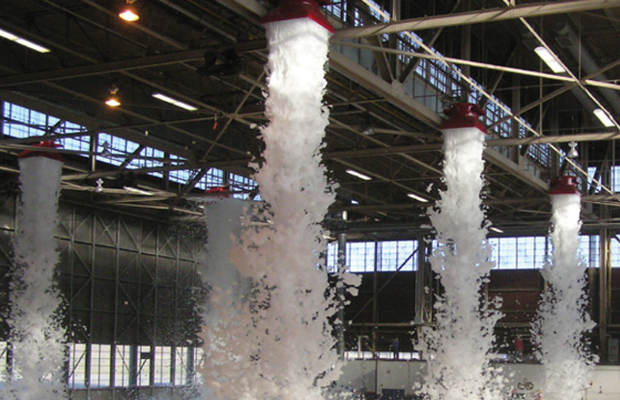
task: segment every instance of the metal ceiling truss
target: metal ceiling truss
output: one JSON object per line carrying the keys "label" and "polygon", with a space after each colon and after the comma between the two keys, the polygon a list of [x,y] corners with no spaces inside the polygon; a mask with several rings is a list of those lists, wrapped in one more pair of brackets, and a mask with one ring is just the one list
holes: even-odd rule
{"label": "metal ceiling truss", "polygon": [[[267,9],[254,0],[192,1],[158,0],[151,5],[151,19],[120,29],[111,2],[77,0],[60,5],[51,0],[39,0],[37,8],[46,12],[34,20],[35,30],[24,24],[22,15],[10,15],[0,25],[54,49],[41,65],[33,61],[0,63],[0,98],[86,127],[87,131],[60,135],[51,127],[49,135],[59,139],[89,135],[93,141],[101,131],[138,143],[140,147],[116,167],[98,165],[96,147],[78,155],[91,157],[88,163],[68,152],[67,170],[63,179],[65,189],[95,194],[93,180],[118,176],[147,146],[188,160],[177,165],[165,160],[162,167],[131,169],[131,173],[142,177],[151,172],[167,173],[174,170],[199,170],[187,184],[170,186],[168,180],[141,180],[140,185],[152,191],[152,197],[119,193],[98,199],[101,203],[193,214],[191,207],[184,211],[183,199],[200,196],[195,185],[211,167],[251,174],[246,164],[260,153],[259,127],[266,122],[262,106],[265,77],[266,44],[258,19]],[[334,210],[345,209],[370,220],[400,221],[412,225],[424,223],[426,204],[410,201],[405,194],[413,193],[434,199],[441,184],[441,115],[401,91],[402,84],[412,77],[421,60],[437,60],[454,69],[465,84],[485,95],[483,102],[494,102],[510,115],[490,126],[491,130],[510,119],[517,122],[542,105],[556,101],[577,87],[596,105],[606,108],[593,91],[600,89],[620,90],[615,81],[596,80],[603,71],[612,74],[620,64],[620,56],[594,73],[558,75],[532,69],[471,60],[466,51],[463,58],[446,56],[431,48],[456,26],[476,26],[510,20],[520,23],[546,48],[554,50],[525,18],[605,10],[608,16],[620,6],[620,0],[596,0],[530,3],[462,12],[463,1],[450,3],[452,12],[378,24],[369,16],[369,2],[357,2],[365,26],[338,29],[332,38],[326,102],[332,109],[323,158],[343,189]],[[548,176],[542,178],[524,169],[521,158],[510,159],[496,149],[547,143],[561,159],[565,154],[560,145],[573,141],[587,144],[617,140],[619,125],[612,131],[551,136],[528,126],[529,138],[488,139],[485,153],[489,215],[513,215],[515,225],[547,217],[546,193]],[[512,111],[493,97],[509,74],[563,85]],[[208,54],[220,54],[225,51],[233,51],[241,64],[238,73],[209,75],[201,72]],[[128,105],[112,112],[104,109],[99,96],[111,82],[117,82],[129,100]],[[430,30],[428,43],[418,42],[420,52],[398,50],[395,33]],[[336,50],[342,46],[373,52],[378,76]],[[198,112],[186,113],[160,104],[149,95],[156,90],[199,108]],[[613,204],[618,200],[612,190],[594,179],[605,195],[584,196],[584,200],[593,204]],[[38,138],[0,140],[0,150],[13,155]],[[76,29],[82,34],[61,38],[47,32],[52,28],[51,17],[62,15],[66,24],[58,33]],[[497,71],[492,81],[478,84],[463,71],[470,69]],[[370,182],[360,182],[343,173],[349,167],[373,177]],[[516,62],[519,52],[515,49],[502,58],[505,64]],[[568,160],[585,178],[587,166]],[[463,49],[471,52],[472,38],[468,35]],[[362,124],[372,126],[374,135],[365,134]],[[399,18],[398,1],[390,13]],[[411,57],[407,64],[400,64],[399,56]],[[239,23],[227,21],[224,15],[233,15]],[[353,198],[361,204],[347,204]],[[358,39],[368,37],[369,45]],[[383,34],[392,34],[384,43]],[[4,171],[15,167],[4,165]]]}

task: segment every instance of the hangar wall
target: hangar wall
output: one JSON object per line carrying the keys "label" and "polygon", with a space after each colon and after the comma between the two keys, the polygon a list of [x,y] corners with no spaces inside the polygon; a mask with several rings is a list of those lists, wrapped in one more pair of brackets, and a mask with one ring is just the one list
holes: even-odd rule
{"label": "hangar wall", "polygon": [[[198,224],[166,224],[145,218],[108,212],[91,207],[61,202],[59,227],[57,235],[60,254],[60,289],[65,299],[64,320],[68,328],[69,354],[68,377],[69,387],[92,397],[91,389],[116,389],[120,392],[132,386],[185,386],[191,378],[196,354],[193,348],[199,345],[196,333],[200,328],[200,320],[195,304],[204,293],[196,268],[204,254],[205,234]],[[14,195],[0,196],[0,309],[4,314],[8,309],[8,294],[11,275],[12,241],[13,231],[19,222],[16,216]],[[5,344],[8,337],[8,326],[4,320],[0,325],[0,340]],[[1,351],[0,364],[7,366],[7,351]],[[118,365],[127,365],[119,371]]]}

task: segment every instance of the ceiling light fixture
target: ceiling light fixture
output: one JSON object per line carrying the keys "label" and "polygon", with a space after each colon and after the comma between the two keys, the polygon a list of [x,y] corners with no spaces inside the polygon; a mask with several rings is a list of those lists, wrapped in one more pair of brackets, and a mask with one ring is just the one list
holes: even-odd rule
{"label": "ceiling light fixture", "polygon": [[367,126],[363,128],[362,133],[364,135],[369,136],[375,134],[375,131],[373,127],[371,126]]}
{"label": "ceiling light fixture", "polygon": [[47,53],[51,51],[51,50],[47,48],[28,40],[23,38],[4,30],[0,29],[0,37],[4,38],[36,51],[40,53]]}
{"label": "ceiling light fixture", "polygon": [[615,121],[602,109],[598,108],[593,111],[593,113],[601,122],[605,127],[611,127],[615,126]]}
{"label": "ceiling light fixture", "polygon": [[490,230],[498,233],[504,233],[504,231],[502,229],[492,226],[488,229]]}
{"label": "ceiling light fixture", "polygon": [[161,93],[153,93],[151,96],[160,100],[176,106],[183,109],[190,111],[194,111],[198,110],[198,108],[189,104],[175,99]]}
{"label": "ceiling light fixture", "polygon": [[429,200],[421,196],[417,195],[413,193],[408,193],[407,196],[415,200],[417,200],[421,202],[428,202]]}
{"label": "ceiling light fixture", "polygon": [[139,195],[152,196],[154,193],[143,190],[129,186],[124,186],[123,189],[131,193],[137,194]]}
{"label": "ceiling light fixture", "polygon": [[347,169],[346,172],[347,173],[360,179],[368,181],[372,179],[372,178],[366,175],[351,169]]}
{"label": "ceiling light fixture", "polygon": [[547,65],[554,73],[558,73],[567,72],[561,64],[551,52],[542,46],[537,46],[534,50],[537,54]]}
{"label": "ceiling light fixture", "polygon": [[580,157],[576,148],[578,144],[574,141],[571,141],[569,144],[570,149],[567,155],[568,158],[573,159]]}
{"label": "ceiling light fixture", "polygon": [[118,14],[120,18],[128,22],[134,22],[140,19],[140,17],[137,11],[133,5],[133,3],[137,0],[126,0],[126,4]]}
{"label": "ceiling light fixture", "polygon": [[117,96],[119,89],[115,84],[112,84],[110,88],[109,87],[110,97],[104,103],[110,107],[117,107],[121,105],[121,103],[118,97]]}

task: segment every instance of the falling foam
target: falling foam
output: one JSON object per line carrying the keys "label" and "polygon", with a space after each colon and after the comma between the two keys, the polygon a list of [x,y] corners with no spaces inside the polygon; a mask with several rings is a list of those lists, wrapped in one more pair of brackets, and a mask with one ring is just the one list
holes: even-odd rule
{"label": "falling foam", "polygon": [[334,350],[335,342],[328,320],[336,311],[333,293],[328,284],[327,273],[320,263],[319,252],[324,246],[321,242],[323,234],[320,224],[334,198],[333,188],[328,184],[319,154],[328,122],[328,112],[322,101],[325,88],[324,68],[327,58],[329,32],[307,18],[266,24],[269,49],[269,95],[266,101],[266,114],[271,122],[261,130],[266,146],[261,167],[254,177],[261,189],[261,196],[268,204],[265,208],[252,214],[248,218],[262,223],[244,228],[230,259],[236,266],[240,276],[253,282],[245,301],[236,303],[234,311],[229,313],[219,312],[218,320],[205,331],[207,362],[204,369],[207,386],[222,400],[312,400],[325,398],[325,388],[340,375],[340,361]]}
{"label": "falling foam", "polygon": [[0,399],[39,400],[43,399],[50,400],[66,398],[66,389],[62,369],[65,357],[65,333],[61,327],[58,313],[61,306],[61,298],[55,283],[56,267],[60,259],[54,235],[58,222],[58,199],[60,191],[61,162],[43,157],[20,158],[21,201],[18,207],[18,220],[19,224],[14,241],[14,252],[15,270],[11,287],[10,299],[11,311],[9,322],[11,329],[10,341],[13,348],[13,377],[0,394]]}
{"label": "falling foam", "polygon": [[494,264],[488,261],[491,255],[486,238],[487,231],[480,195],[484,183],[482,177],[484,163],[482,157],[484,146],[484,133],[475,127],[444,130],[444,179],[447,189],[443,192],[435,210],[428,213],[436,232],[437,246],[430,260],[433,269],[439,276],[445,291],[436,301],[436,330],[425,330],[425,353],[429,354],[427,376],[420,392],[426,393],[434,400],[475,400],[500,398],[499,375],[489,366],[490,353],[493,343],[493,327],[501,315],[498,311],[499,299],[490,304],[481,304],[481,287],[486,281]]}
{"label": "falling foam", "polygon": [[551,195],[553,229],[551,236],[553,247],[552,263],[546,265],[542,272],[543,277],[549,285],[549,290],[543,295],[539,306],[538,317],[533,329],[533,338],[538,348],[539,356],[544,367],[545,379],[544,398],[551,400],[580,400],[589,386],[595,358],[589,352],[586,345],[582,340],[582,335],[592,329],[595,325],[585,312],[587,305],[587,297],[585,291],[585,264],[578,254],[581,203],[579,194]]}

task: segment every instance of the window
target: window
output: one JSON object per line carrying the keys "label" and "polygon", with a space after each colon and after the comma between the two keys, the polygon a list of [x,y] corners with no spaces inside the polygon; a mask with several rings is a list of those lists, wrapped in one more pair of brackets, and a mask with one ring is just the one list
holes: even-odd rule
{"label": "window", "polygon": [[[179,170],[169,170],[169,180],[173,182],[179,183],[183,185],[187,184],[199,171],[200,170],[177,169]],[[170,155],[170,165],[172,166],[181,165],[187,162],[185,158],[174,155]]]}
{"label": "window", "polygon": [[537,236],[535,237],[501,238],[491,238],[487,241],[491,247],[492,259],[496,264],[495,269],[543,269],[548,252],[548,239],[544,236]]}
{"label": "window", "polygon": [[127,345],[116,345],[115,348],[114,375],[114,387],[128,387],[130,384],[130,376],[131,354],[131,346]]}
{"label": "window", "polygon": [[150,346],[138,346],[138,360],[137,379],[136,386],[150,386],[151,365],[153,357],[153,354]]}
{"label": "window", "polygon": [[618,166],[612,166],[611,169],[611,180],[610,178],[611,185],[610,183],[611,188],[610,189],[614,192],[620,192],[620,167]]}
{"label": "window", "polygon": [[192,372],[192,366],[189,362],[192,349],[187,347],[177,347],[175,350],[175,359],[174,357],[175,369],[174,384],[177,386],[181,386],[186,385],[190,383],[190,379]]}
{"label": "window", "polygon": [[87,344],[73,343],[69,345],[69,360],[68,383],[69,388],[84,388],[86,384],[86,364]]}
{"label": "window", "polygon": [[326,267],[328,272],[334,273],[338,272],[338,242],[334,241],[327,244],[326,261]]}
{"label": "window", "polygon": [[[163,167],[164,163],[164,159],[165,155],[163,151],[159,150],[149,147],[144,147],[140,152],[137,158],[135,158],[128,163],[127,166],[128,169],[155,168]],[[161,178],[163,178],[163,173],[154,171],[147,174]]]}
{"label": "window", "polygon": [[[374,272],[375,266],[375,251],[379,255],[376,261],[377,271],[383,272],[396,271],[402,266],[399,271],[413,271],[417,270],[417,257],[414,253],[417,249],[417,241],[409,240],[403,240],[401,241],[387,241],[377,242],[373,241],[365,242],[351,242],[346,244],[346,263],[349,268],[349,272],[357,273],[364,272]],[[333,272],[337,272],[338,260],[338,242],[332,242],[327,245],[326,263],[328,271]]]}
{"label": "window", "polygon": [[20,138],[25,138],[35,136],[52,135],[47,139],[54,139],[56,143],[60,145],[65,149],[87,153],[90,149],[90,135],[67,138],[61,138],[57,135],[72,134],[86,131],[86,127],[67,121],[63,121],[55,117],[7,102],[3,102],[3,134],[9,136]]}
{"label": "window", "polygon": [[417,258],[413,254],[416,247],[414,241],[385,241],[381,242],[378,242],[380,258],[378,264],[378,271],[396,271],[402,265],[401,271],[414,271],[415,269]]}
{"label": "window", "polygon": [[122,164],[126,157],[131,154],[139,148],[139,144],[134,142],[130,141],[105,133],[99,133],[97,136],[97,152],[99,155],[95,158],[99,161],[118,166]]}
{"label": "window", "polygon": [[5,121],[3,125],[3,134],[19,138],[24,138],[34,136],[40,136],[45,134],[46,130],[49,125],[48,116],[44,114],[13,104],[5,102],[3,109],[3,116]]}
{"label": "window", "polygon": [[516,248],[517,242],[516,238],[501,238],[499,242],[498,249],[498,255],[497,264],[500,269],[517,269],[517,246]]}
{"label": "window", "polygon": [[110,387],[111,370],[111,346],[102,344],[91,344],[91,354],[90,362],[91,366],[90,373],[89,385],[91,388]]}
{"label": "window", "polygon": [[[90,349],[90,363],[89,388],[103,388],[111,386],[111,377],[114,376],[114,387],[129,387],[133,384],[131,371],[135,371],[136,386],[184,386],[191,383],[195,364],[191,361],[201,362],[204,354],[201,348],[181,347],[175,348],[168,346],[142,346],[91,344]],[[86,388],[87,352],[89,346],[85,344],[74,343],[69,345],[69,359],[68,386],[72,389]],[[6,342],[0,342],[0,353],[4,358],[6,366]],[[112,361],[112,351],[114,351],[114,360]],[[132,356],[134,351],[136,356]]]}
{"label": "window", "polygon": [[8,343],[4,341],[0,341],[0,382],[2,382],[6,381],[8,370],[7,372],[8,348]]}
{"label": "window", "polygon": [[350,267],[350,272],[373,272],[375,264],[375,242],[354,242],[352,243],[347,243],[346,259],[347,263]]}
{"label": "window", "polygon": [[154,386],[167,386],[172,384],[172,348],[167,346],[159,346],[154,349],[155,354],[154,355]]}
{"label": "window", "polygon": [[342,20],[344,19],[343,2],[344,1],[334,1],[330,4],[326,5],[323,7],[327,13],[331,14],[332,15],[337,19]]}
{"label": "window", "polygon": [[611,268],[620,268],[620,239],[617,235],[613,237],[612,237],[610,245],[610,258]]}
{"label": "window", "polygon": [[[496,263],[495,269],[539,269],[544,268],[546,262],[550,261],[552,253],[550,238],[545,236],[537,236],[533,237],[503,238],[490,238],[488,241],[491,246],[492,252],[492,258]],[[580,236],[580,244],[577,250],[578,254],[590,268],[597,268],[599,265],[599,236]],[[618,261],[620,265],[620,243],[618,244]]]}
{"label": "window", "polygon": [[192,371],[194,371],[198,370],[204,366],[206,355],[204,351],[201,347],[198,347],[193,349],[193,362],[194,362]]}
{"label": "window", "polygon": [[580,236],[579,253],[586,263],[588,268],[598,268],[600,265],[600,243],[598,234],[591,236]]}
{"label": "window", "polygon": [[[234,193],[235,192],[241,192],[237,194],[233,194],[233,198],[244,199],[248,198],[249,192],[257,188],[257,183],[253,179],[242,176],[236,174],[230,173],[228,176],[228,182],[230,186],[230,190]],[[260,196],[257,196],[253,199],[258,200]]]}

